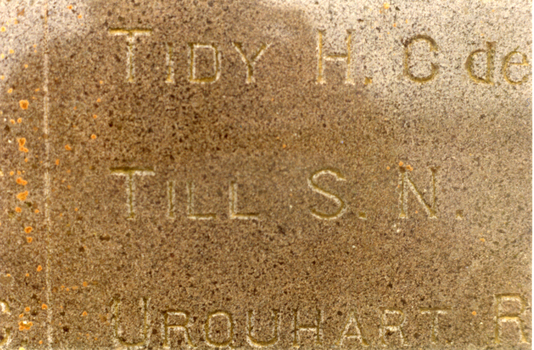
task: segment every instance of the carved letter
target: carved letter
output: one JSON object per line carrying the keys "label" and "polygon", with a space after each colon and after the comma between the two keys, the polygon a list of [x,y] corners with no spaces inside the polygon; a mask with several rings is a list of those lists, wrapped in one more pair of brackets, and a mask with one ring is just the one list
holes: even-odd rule
{"label": "carved letter", "polygon": [[[403,311],[399,309],[389,309],[381,308],[379,335],[380,342],[385,346],[387,345],[385,338],[387,332],[399,332],[400,342],[402,346],[404,343],[404,333],[402,327],[405,321],[405,315]],[[400,315],[400,319],[398,323],[394,324],[387,324],[387,314],[395,314]]]}
{"label": "carved letter", "polygon": [[237,183],[231,183],[230,186],[229,196],[230,218],[233,219],[258,219],[259,214],[255,213],[238,213],[237,210]]}
{"label": "carved letter", "polygon": [[[217,47],[213,44],[189,43],[190,49],[190,70],[189,81],[193,83],[212,83],[218,80],[220,76],[220,54]],[[213,51],[214,71],[212,75],[205,77],[197,77],[195,60],[195,56],[196,49],[202,49],[209,49]]]}
{"label": "carved letter", "polygon": [[315,324],[307,325],[300,325],[298,322],[298,310],[295,310],[294,319],[294,331],[293,329],[294,336],[293,347],[300,347],[299,342],[299,331],[314,331],[316,335],[316,340],[314,344],[321,345],[320,333],[320,327],[322,319],[321,312],[320,310],[317,310],[317,318]]}
{"label": "carved letter", "polygon": [[174,210],[174,204],[175,194],[174,187],[174,183],[173,181],[169,181],[168,184],[168,199],[169,203],[168,208],[168,217],[172,219],[174,219],[175,215]]}
{"label": "carved letter", "polygon": [[[189,322],[189,316],[188,312],[175,310],[172,310],[164,312],[164,337],[163,348],[170,348],[169,333],[171,329],[181,330],[185,334],[185,338],[189,347],[195,347],[191,339],[188,328]],[[169,324],[168,319],[169,316],[183,316],[184,320],[181,324]]]}
{"label": "carved letter", "polygon": [[[476,50],[469,55],[465,64],[465,67],[468,73],[470,78],[477,83],[489,84],[493,85],[493,75],[494,61],[495,43],[491,42],[486,42],[487,48],[486,50],[482,49]],[[475,75],[473,71],[474,59],[475,55],[486,53],[486,73],[484,78],[479,77]]]}
{"label": "carved letter", "polygon": [[436,215],[437,211],[436,206],[436,189],[435,174],[438,170],[435,168],[431,168],[432,178],[432,207],[425,201],[421,192],[417,188],[414,182],[410,178],[408,174],[405,167],[401,166],[399,167],[400,175],[400,179],[399,183],[400,191],[400,204],[399,202],[400,212],[399,217],[406,219],[407,217],[407,189],[411,190],[423,207],[429,216],[429,218],[437,218]]}
{"label": "carved letter", "polygon": [[[499,344],[501,341],[500,337],[501,333],[501,323],[506,322],[512,322],[516,323],[519,329],[519,343],[528,343],[524,331],[524,327],[523,322],[520,316],[525,310],[525,303],[523,299],[520,295],[516,294],[500,294],[495,296],[495,343]],[[519,311],[515,312],[502,312],[500,307],[504,301],[514,301],[519,303]]]}
{"label": "carved letter", "polygon": [[251,83],[255,81],[254,72],[254,68],[255,64],[270,45],[271,44],[266,44],[262,43],[260,47],[256,53],[252,56],[250,60],[246,57],[246,53],[244,51],[242,47],[242,43],[237,42],[233,42],[234,46],[240,55],[242,60],[247,66],[246,84]]}
{"label": "carved letter", "polygon": [[439,68],[435,63],[431,63],[431,73],[424,77],[418,77],[413,75],[410,70],[409,62],[411,55],[411,51],[410,49],[413,44],[418,41],[427,41],[430,46],[430,52],[438,51],[438,47],[435,41],[431,37],[424,35],[418,35],[411,38],[405,43],[404,68],[404,74],[411,80],[415,82],[424,83],[429,81],[433,79],[437,75]]}
{"label": "carved letter", "polygon": [[449,309],[427,308],[420,308],[421,315],[422,314],[434,314],[434,317],[431,328],[431,342],[434,344],[438,343],[437,342],[438,328],[438,315],[441,314],[446,314],[449,310]]}
{"label": "carved letter", "polygon": [[[352,311],[354,312],[350,312],[350,316],[348,321],[345,326],[340,339],[336,344],[340,346],[343,345],[344,339],[354,338],[360,341],[363,346],[369,346],[369,344],[362,334],[361,327],[356,315],[356,312]],[[351,327],[354,327],[354,332],[349,332]]]}
{"label": "carved letter", "polygon": [[247,340],[250,345],[256,347],[263,347],[272,345],[276,344],[278,340],[279,328],[279,318],[277,310],[271,310],[272,315],[273,329],[273,336],[270,340],[261,341],[253,337],[252,333],[253,327],[253,312],[254,311],[250,310],[247,315]]}
{"label": "carved letter", "polygon": [[[5,333],[4,337],[0,340],[0,347],[6,346],[10,343],[12,339],[11,334],[11,328],[5,328],[4,333]],[[4,301],[0,301],[0,306],[2,314],[10,314],[10,309],[8,303]]]}
{"label": "carved letter", "polygon": [[114,300],[112,306],[112,310],[113,316],[112,320],[113,328],[113,335],[119,346],[123,346],[127,348],[132,347],[139,347],[148,345],[150,335],[148,331],[148,308],[149,300],[145,298],[141,298],[141,306],[143,310],[143,327],[140,333],[143,339],[136,343],[129,343],[119,334],[123,333],[119,330],[120,315],[119,308],[122,302],[118,300]]}
{"label": "carved letter", "polygon": [[[510,65],[525,66],[529,66],[527,58],[525,54],[517,51],[518,50],[515,50],[511,52],[504,58],[502,72],[505,79],[508,83],[515,85],[519,85],[527,81],[528,79],[528,74],[524,76],[521,80],[515,81],[510,78],[508,74],[508,69]],[[510,62],[512,58],[515,54],[518,54],[522,56],[522,61],[521,63],[515,62]]]}
{"label": "carved letter", "polygon": [[109,34],[117,36],[118,35],[126,35],[127,45],[127,71],[126,78],[128,82],[134,82],[134,76],[135,68],[133,63],[135,38],[137,36],[147,35],[151,35],[153,29],[109,29]]}
{"label": "carved letter", "polygon": [[[232,342],[234,334],[234,326],[231,314],[224,311],[216,311],[210,314],[209,313],[207,320],[205,324],[205,333],[206,341],[210,346],[217,347],[224,347],[228,345]],[[222,316],[226,318],[228,322],[228,339],[222,342],[217,342],[212,339],[210,333],[210,320],[217,316]]]}
{"label": "carved letter", "polygon": [[194,184],[195,183],[191,182],[187,184],[188,196],[187,217],[191,219],[202,220],[207,220],[214,219],[217,215],[213,213],[203,214],[198,214],[194,212]]}
{"label": "carved letter", "polygon": [[324,30],[318,30],[318,68],[317,83],[323,84],[327,82],[324,78],[324,61],[345,61],[347,66],[346,73],[345,84],[354,84],[354,80],[351,76],[351,51],[352,31],[347,29],[347,37],[346,41],[347,45],[347,54],[335,54],[327,55],[323,53],[323,42]]}
{"label": "carved letter", "polygon": [[173,46],[173,43],[168,43],[166,44],[167,48],[166,58],[167,68],[167,77],[165,81],[165,82],[169,84],[173,84],[175,83],[174,74],[175,76],[174,69]]}
{"label": "carved letter", "polygon": [[134,175],[146,176],[149,175],[154,175],[154,171],[150,169],[124,168],[112,168],[111,171],[112,175],[125,176],[129,178],[126,182],[127,203],[128,209],[128,219],[133,219],[135,216],[135,205],[134,207],[135,199],[135,186]]}
{"label": "carved letter", "polygon": [[329,220],[336,219],[342,216],[345,210],[345,204],[343,200],[339,197],[320,188],[316,182],[318,177],[326,174],[334,176],[338,181],[345,181],[344,177],[339,171],[330,169],[326,169],[324,170],[320,170],[312,174],[308,180],[308,185],[313,191],[323,195],[328,198],[333,200],[338,206],[338,209],[333,213],[329,214],[320,212],[312,208],[310,210],[313,216],[320,219]]}

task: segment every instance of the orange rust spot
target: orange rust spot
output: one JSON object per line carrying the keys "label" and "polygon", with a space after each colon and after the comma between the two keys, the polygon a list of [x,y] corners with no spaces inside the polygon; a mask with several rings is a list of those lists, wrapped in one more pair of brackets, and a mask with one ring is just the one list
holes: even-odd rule
{"label": "orange rust spot", "polygon": [[19,317],[20,318],[24,317],[24,314],[20,314]]}
{"label": "orange rust spot", "polygon": [[42,345],[43,343],[42,339],[41,341],[40,339],[39,344]]}
{"label": "orange rust spot", "polygon": [[17,121],[18,123],[22,123],[22,118],[18,118]]}
{"label": "orange rust spot", "polygon": [[29,106],[29,101],[27,100],[20,100],[19,103],[20,107],[24,110],[26,110]]}
{"label": "orange rust spot", "polygon": [[34,240],[33,239],[32,237],[28,237],[26,238],[28,243],[30,243]]}
{"label": "orange rust spot", "polygon": [[26,307],[25,310],[25,312],[29,312],[30,311],[30,307]]}
{"label": "orange rust spot", "polygon": [[480,239],[481,242],[485,242],[485,239],[484,238],[480,238]]}
{"label": "orange rust spot", "polygon": [[6,30],[6,29],[3,25],[0,29],[1,32],[5,32]]}
{"label": "orange rust spot", "polygon": [[72,11],[73,7],[72,5],[68,5],[68,7],[67,7],[70,11],[71,9]]}
{"label": "orange rust spot", "polygon": [[45,304],[42,304],[42,309],[45,310],[49,307]]}
{"label": "orange rust spot", "polygon": [[72,150],[71,146],[69,145],[65,145],[65,149],[68,151]]}
{"label": "orange rust spot", "polygon": [[27,162],[28,162],[28,158],[25,158],[24,161]]}
{"label": "orange rust spot", "polygon": [[13,49],[9,49],[9,54],[14,54],[14,50]]}
{"label": "orange rust spot", "polygon": [[403,166],[404,163],[401,161],[399,162],[399,166]]}
{"label": "orange rust spot", "polygon": [[10,176],[12,176],[14,175],[14,171],[10,171],[9,175],[10,173]]}
{"label": "orange rust spot", "polygon": [[56,160],[55,162],[56,166],[59,165],[60,161],[61,160],[57,159]]}
{"label": "orange rust spot", "polygon": [[72,290],[77,290],[78,288],[78,286],[74,286],[70,288],[72,288]]}
{"label": "orange rust spot", "polygon": [[77,108],[75,105],[73,109],[76,110]]}
{"label": "orange rust spot", "polygon": [[33,228],[29,226],[27,227],[23,230],[27,233],[31,233],[33,229]]}
{"label": "orange rust spot", "polygon": [[96,102],[99,103],[101,102],[101,99],[99,97]]}
{"label": "orange rust spot", "polygon": [[19,213],[23,211],[22,210],[20,207],[16,207],[15,210],[15,211]]}
{"label": "orange rust spot", "polygon": [[79,16],[78,14],[78,18],[81,19],[82,17],[81,13]]}
{"label": "orange rust spot", "polygon": [[475,312],[474,310],[472,313],[473,316],[476,316],[477,314],[476,310]]}
{"label": "orange rust spot", "polygon": [[409,171],[413,171],[413,167],[409,165],[406,166],[406,167]]}
{"label": "orange rust spot", "polygon": [[16,179],[16,182],[17,184],[25,186],[27,183],[27,181],[26,181],[19,177],[19,178]]}
{"label": "orange rust spot", "polygon": [[17,198],[18,199],[22,201],[25,201],[26,200],[29,193],[28,191],[25,191],[20,193],[16,196]]}
{"label": "orange rust spot", "polygon": [[85,281],[82,283],[83,287],[87,287],[88,285],[89,284]]}
{"label": "orange rust spot", "polygon": [[70,291],[70,288],[67,287],[66,290],[67,292]]}
{"label": "orange rust spot", "polygon": [[85,310],[82,314],[82,316],[87,316],[87,312]]}
{"label": "orange rust spot", "polygon": [[74,211],[78,211],[80,209],[76,208],[75,207]]}
{"label": "orange rust spot", "polygon": [[30,276],[29,273],[26,273],[25,276],[28,277]]}
{"label": "orange rust spot", "polygon": [[91,137],[91,139],[96,139],[97,136],[94,134],[92,134]]}
{"label": "orange rust spot", "polygon": [[96,119],[98,117],[95,113],[95,115],[93,115],[93,118]]}
{"label": "orange rust spot", "polygon": [[33,325],[33,322],[24,321],[20,321],[22,322],[19,322],[19,331],[30,330]]}
{"label": "orange rust spot", "polygon": [[35,209],[34,213],[38,214],[40,211],[37,209]]}
{"label": "orange rust spot", "polygon": [[17,140],[19,144],[19,151],[21,151],[27,153],[28,151],[29,150],[25,147],[24,146],[26,142],[26,139],[24,138],[21,138],[17,139]]}
{"label": "orange rust spot", "polygon": [[43,266],[39,265],[36,270],[39,272],[42,271],[42,267]]}
{"label": "orange rust spot", "polygon": [[396,27],[398,25],[395,23],[394,22],[393,27]]}
{"label": "orange rust spot", "polygon": [[37,88],[33,91],[38,92],[40,91],[40,88]]}
{"label": "orange rust spot", "polygon": [[390,170],[390,167],[388,166],[385,168],[388,170]]}
{"label": "orange rust spot", "polygon": [[17,122],[13,119],[12,119],[9,121],[13,124],[14,124]]}
{"label": "orange rust spot", "polygon": [[281,147],[286,148],[287,147],[286,144],[282,144],[284,145]]}
{"label": "orange rust spot", "polygon": [[102,85],[104,82],[101,80],[98,82]]}

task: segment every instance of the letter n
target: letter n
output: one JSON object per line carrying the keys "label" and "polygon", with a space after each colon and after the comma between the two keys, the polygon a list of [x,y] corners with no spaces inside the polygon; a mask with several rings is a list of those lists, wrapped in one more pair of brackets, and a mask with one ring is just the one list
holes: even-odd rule
{"label": "letter n", "polygon": [[406,168],[400,165],[399,169],[400,173],[399,182],[400,193],[399,204],[400,212],[399,217],[404,219],[408,218],[407,212],[408,210],[408,199],[407,201],[408,194],[408,190],[412,192],[420,203],[423,208],[427,213],[429,218],[433,219],[437,218],[436,197],[436,183],[435,176],[438,168],[431,168],[432,178],[432,205],[428,204],[424,198],[422,193],[418,189],[414,182],[410,178],[409,174],[406,172]]}

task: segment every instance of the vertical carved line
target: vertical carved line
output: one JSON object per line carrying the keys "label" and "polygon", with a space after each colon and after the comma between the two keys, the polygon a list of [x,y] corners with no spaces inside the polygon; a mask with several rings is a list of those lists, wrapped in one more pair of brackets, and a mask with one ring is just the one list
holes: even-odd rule
{"label": "vertical carved line", "polygon": [[43,123],[45,150],[45,163],[44,186],[44,193],[45,197],[44,206],[44,211],[46,230],[45,247],[46,245],[46,272],[45,276],[46,284],[46,302],[47,306],[46,313],[47,323],[46,328],[48,348],[52,349],[53,340],[52,329],[52,319],[51,290],[51,262],[50,239],[50,211],[49,206],[51,189],[50,178],[50,149],[49,126],[49,91],[48,86],[49,66],[48,37],[49,33],[48,20],[48,0],[45,0],[43,8],[43,43],[44,47],[43,54],[43,89],[44,93],[43,102]]}

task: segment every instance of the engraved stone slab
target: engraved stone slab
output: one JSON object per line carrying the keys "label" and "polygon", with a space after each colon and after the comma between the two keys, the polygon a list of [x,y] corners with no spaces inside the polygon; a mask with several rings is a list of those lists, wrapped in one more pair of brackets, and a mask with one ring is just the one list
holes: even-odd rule
{"label": "engraved stone slab", "polygon": [[346,0],[177,1],[171,0],[5,0],[0,3],[0,103],[2,159],[0,165],[0,349],[184,349],[188,348],[419,349],[530,349],[532,340],[531,65],[531,3],[527,1],[455,0],[445,2]]}

